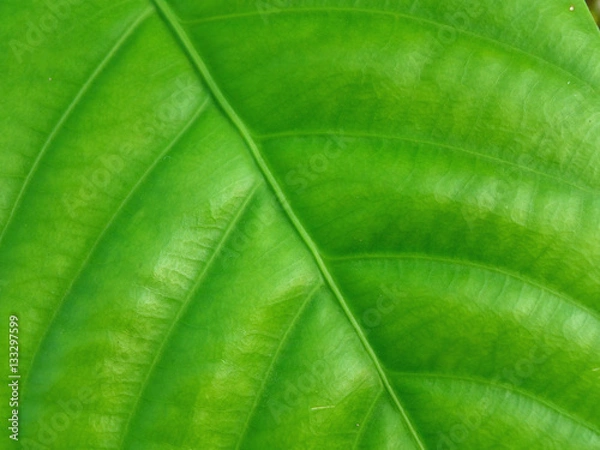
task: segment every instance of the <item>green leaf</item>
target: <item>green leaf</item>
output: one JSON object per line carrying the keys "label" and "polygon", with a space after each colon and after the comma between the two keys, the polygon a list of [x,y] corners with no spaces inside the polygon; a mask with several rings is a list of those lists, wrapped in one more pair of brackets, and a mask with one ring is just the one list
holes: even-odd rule
{"label": "green leaf", "polygon": [[5,426],[1,447],[28,449],[574,449],[600,449],[600,127],[600,38],[583,0],[484,1],[388,0],[220,0],[30,1],[4,0],[0,6],[2,58],[0,65],[0,315],[2,335],[18,333],[18,365],[9,359],[13,345],[2,345],[1,409]]}

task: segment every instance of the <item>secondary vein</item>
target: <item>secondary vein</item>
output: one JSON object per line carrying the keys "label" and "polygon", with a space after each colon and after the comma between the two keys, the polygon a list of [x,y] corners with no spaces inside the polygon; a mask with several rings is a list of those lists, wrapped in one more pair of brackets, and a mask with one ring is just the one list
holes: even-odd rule
{"label": "secondary vein", "polygon": [[88,91],[90,87],[106,67],[110,61],[118,52],[123,45],[135,31],[151,14],[155,10],[152,8],[146,8],[130,26],[126,30],[89,77],[68,106],[50,133],[43,145],[26,177],[14,203],[4,227],[0,233],[0,246],[12,221],[34,176],[39,168],[41,162],[48,151],[51,145],[78,104]]}

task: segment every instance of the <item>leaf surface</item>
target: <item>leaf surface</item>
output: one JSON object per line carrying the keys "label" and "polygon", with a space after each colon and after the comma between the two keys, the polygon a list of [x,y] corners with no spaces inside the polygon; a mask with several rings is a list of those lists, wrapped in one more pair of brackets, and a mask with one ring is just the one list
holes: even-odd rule
{"label": "leaf surface", "polygon": [[[417,0],[202,1],[160,0],[30,2],[7,0],[0,6],[2,25],[0,172],[0,310],[5,332],[10,314],[19,316],[19,449],[40,449],[575,449],[600,449],[600,218],[599,37],[583,1],[480,2]],[[11,390],[4,382],[0,394],[8,400]]]}

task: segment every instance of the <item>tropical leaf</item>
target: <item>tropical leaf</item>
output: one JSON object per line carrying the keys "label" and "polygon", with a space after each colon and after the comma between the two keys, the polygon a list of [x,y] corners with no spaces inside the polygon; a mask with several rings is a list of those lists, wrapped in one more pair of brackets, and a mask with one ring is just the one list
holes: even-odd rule
{"label": "tropical leaf", "polygon": [[600,220],[599,35],[584,1],[332,0],[218,0],[30,1],[4,0],[0,6],[2,26],[0,170],[0,284],[2,328],[14,341],[0,350],[8,381],[0,388],[5,429],[1,448],[44,449],[574,449],[600,449]]}

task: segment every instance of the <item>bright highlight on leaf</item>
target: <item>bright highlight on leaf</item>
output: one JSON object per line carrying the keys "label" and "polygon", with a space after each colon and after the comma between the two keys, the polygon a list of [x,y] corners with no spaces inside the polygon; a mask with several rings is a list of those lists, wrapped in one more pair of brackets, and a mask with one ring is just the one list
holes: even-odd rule
{"label": "bright highlight on leaf", "polygon": [[0,349],[5,381],[0,389],[4,427],[0,448],[31,449],[511,449],[600,449],[600,127],[600,38],[584,1],[344,0],[218,0],[31,1],[6,0],[0,4],[2,59],[0,63],[0,318],[6,342]]}

